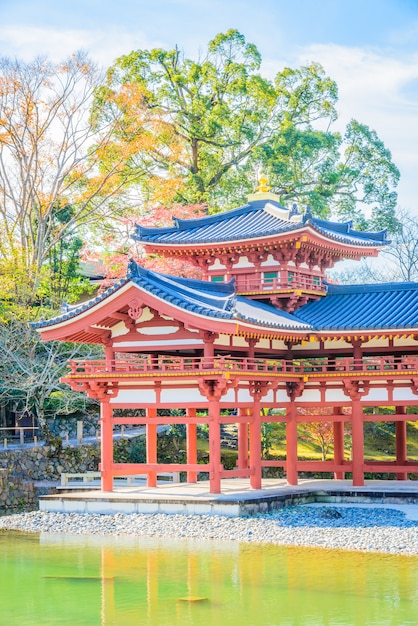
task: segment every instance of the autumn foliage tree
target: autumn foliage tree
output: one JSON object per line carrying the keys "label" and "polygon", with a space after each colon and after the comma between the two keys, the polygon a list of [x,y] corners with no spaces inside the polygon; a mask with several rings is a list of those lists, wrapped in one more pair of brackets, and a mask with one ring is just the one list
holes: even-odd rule
{"label": "autumn foliage tree", "polygon": [[[0,59],[0,265],[2,298],[29,303],[45,295],[53,299],[52,287],[58,283],[50,278],[57,269],[59,260],[61,269],[80,248],[77,242],[84,230],[122,213],[130,203],[125,196],[126,188],[132,189],[144,175],[149,175],[151,168],[133,169],[130,165],[138,152],[172,140],[167,136],[167,126],[143,107],[134,120],[127,124],[122,114],[113,116],[111,121],[98,122],[90,113],[93,92],[100,82],[101,74],[84,53],[78,53],[58,65],[41,58],[29,63],[17,60]],[[135,112],[136,95],[134,86],[118,95],[118,110],[122,110],[126,99]],[[59,289],[55,303],[63,296],[63,289]]]}
{"label": "autumn foliage tree", "polygon": [[[319,447],[322,461],[327,460],[327,457],[333,448],[334,440],[334,432],[333,421],[326,421],[326,416],[332,414],[332,409],[322,408],[299,408],[298,409],[298,414],[306,416],[307,420],[300,425],[300,435],[302,439],[308,442],[313,443]],[[345,434],[349,435],[349,427],[345,423]],[[317,421],[313,421],[314,416],[321,418]]]}
{"label": "autumn foliage tree", "polygon": [[188,219],[202,217],[207,213],[207,207],[201,204],[185,205],[175,203],[168,206],[155,206],[142,215],[134,212],[128,212],[124,218],[115,218],[105,234],[101,231],[95,245],[84,249],[83,258],[100,265],[100,272],[105,278],[102,284],[102,288],[108,287],[114,280],[125,276],[129,259],[132,258],[145,267],[154,271],[169,274],[194,278],[202,278],[201,269],[195,267],[188,262],[174,258],[167,259],[156,255],[146,255],[141,245],[137,244],[131,237],[136,224],[148,227],[156,227],[173,226],[173,217],[181,219]]}

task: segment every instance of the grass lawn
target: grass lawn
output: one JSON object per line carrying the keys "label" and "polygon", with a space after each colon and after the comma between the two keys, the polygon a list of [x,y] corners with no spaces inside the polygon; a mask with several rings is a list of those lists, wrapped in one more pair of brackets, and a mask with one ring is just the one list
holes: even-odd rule
{"label": "grass lawn", "polygon": [[[395,443],[394,422],[377,423],[366,421],[364,429],[364,440],[365,458],[369,460],[382,461],[395,460]],[[286,458],[285,423],[280,423],[275,427],[274,440],[269,450],[269,457],[274,458]],[[321,445],[316,441],[299,438],[298,447],[298,458],[306,460],[321,460]],[[408,460],[418,460],[418,422],[407,422],[407,444]],[[198,449],[203,453],[208,453],[208,439],[198,439]],[[327,459],[331,460],[333,455],[333,448],[331,447],[327,455]],[[350,448],[346,445],[346,460],[350,459]],[[223,452],[227,454],[234,454],[233,450],[224,447]],[[302,435],[302,426],[298,427]],[[347,436],[347,442],[351,439]]]}

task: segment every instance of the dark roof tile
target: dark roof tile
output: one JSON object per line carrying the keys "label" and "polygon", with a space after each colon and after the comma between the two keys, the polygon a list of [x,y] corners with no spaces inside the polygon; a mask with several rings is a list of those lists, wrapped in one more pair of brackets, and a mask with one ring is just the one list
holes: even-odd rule
{"label": "dark roof tile", "polygon": [[220,243],[256,239],[260,237],[277,235],[283,233],[301,230],[307,226],[333,240],[350,245],[356,245],[364,247],[381,246],[389,243],[386,238],[386,231],[374,233],[354,230],[351,222],[339,223],[312,217],[306,222],[302,221],[293,221],[288,219],[288,211],[277,202],[270,200],[251,201],[242,207],[221,213],[199,218],[183,220],[174,219],[174,226],[161,228],[148,228],[137,225],[133,238],[145,244],[174,245]]}

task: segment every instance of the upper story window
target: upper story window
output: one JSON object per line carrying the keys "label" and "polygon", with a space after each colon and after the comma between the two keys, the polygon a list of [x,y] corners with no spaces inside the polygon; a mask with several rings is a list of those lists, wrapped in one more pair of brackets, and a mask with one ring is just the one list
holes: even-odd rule
{"label": "upper story window", "polygon": [[220,275],[216,276],[211,276],[210,280],[212,281],[210,282],[224,282],[224,277],[223,275]]}
{"label": "upper story window", "polygon": [[264,284],[267,289],[272,288],[274,283],[277,283],[278,273],[279,272],[264,272],[263,274],[263,278]]}
{"label": "upper story window", "polygon": [[288,283],[292,283],[294,281],[295,277],[295,272],[290,272],[289,270],[287,277]]}
{"label": "upper story window", "polygon": [[278,273],[276,272],[264,272],[264,282],[269,283],[275,282],[273,281],[276,280],[278,276]]}

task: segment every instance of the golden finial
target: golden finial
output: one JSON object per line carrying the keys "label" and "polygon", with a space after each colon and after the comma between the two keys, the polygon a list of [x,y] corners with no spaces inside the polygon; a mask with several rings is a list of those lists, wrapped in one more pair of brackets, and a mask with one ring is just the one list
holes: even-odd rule
{"label": "golden finial", "polygon": [[256,193],[264,193],[269,192],[271,188],[268,184],[268,178],[265,174],[261,173],[258,178],[258,186],[256,190]]}

